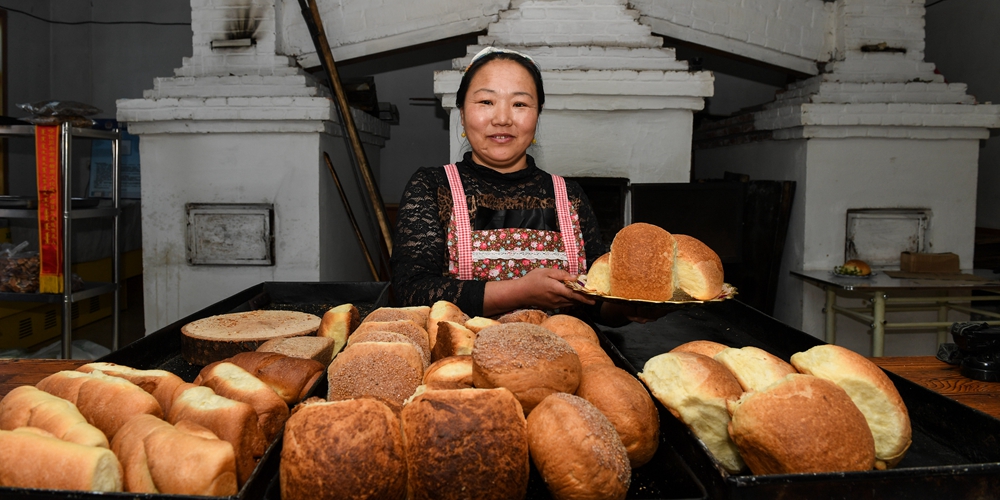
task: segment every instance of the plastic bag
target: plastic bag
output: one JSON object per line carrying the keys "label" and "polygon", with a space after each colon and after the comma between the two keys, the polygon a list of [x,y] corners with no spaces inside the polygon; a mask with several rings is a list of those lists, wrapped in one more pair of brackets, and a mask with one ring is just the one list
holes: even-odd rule
{"label": "plastic bag", "polygon": [[[0,244],[0,292],[29,293],[37,293],[39,288],[39,256],[37,251],[24,251],[29,242],[25,241],[15,246],[10,243]],[[83,280],[74,274],[71,280],[71,287],[73,291],[79,290],[84,284]]]}
{"label": "plastic bag", "polygon": [[16,106],[28,112],[30,116],[22,119],[36,125],[58,125],[64,122],[69,122],[72,126],[81,127],[92,127],[95,122],[91,119],[86,117],[101,113],[100,109],[87,104],[73,101],[41,101],[33,103],[21,103]]}

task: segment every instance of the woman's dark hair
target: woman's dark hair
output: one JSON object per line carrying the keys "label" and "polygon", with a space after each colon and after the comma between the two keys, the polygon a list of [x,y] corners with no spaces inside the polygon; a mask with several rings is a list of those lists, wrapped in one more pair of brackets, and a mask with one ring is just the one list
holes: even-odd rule
{"label": "woman's dark hair", "polygon": [[486,64],[496,59],[508,60],[516,62],[526,69],[531,76],[535,84],[538,97],[538,112],[541,113],[544,103],[545,97],[540,69],[529,59],[521,55],[515,53],[498,51],[487,54],[474,61],[466,70],[463,76],[458,90],[456,96],[456,106],[460,109],[463,107],[470,83],[475,74]]}

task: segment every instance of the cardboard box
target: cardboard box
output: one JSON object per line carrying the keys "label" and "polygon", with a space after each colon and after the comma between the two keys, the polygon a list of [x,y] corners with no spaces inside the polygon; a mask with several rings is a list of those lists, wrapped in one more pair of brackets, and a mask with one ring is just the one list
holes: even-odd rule
{"label": "cardboard box", "polygon": [[926,253],[902,252],[900,258],[900,270],[905,272],[928,273],[960,273],[960,262],[958,254],[952,253]]}

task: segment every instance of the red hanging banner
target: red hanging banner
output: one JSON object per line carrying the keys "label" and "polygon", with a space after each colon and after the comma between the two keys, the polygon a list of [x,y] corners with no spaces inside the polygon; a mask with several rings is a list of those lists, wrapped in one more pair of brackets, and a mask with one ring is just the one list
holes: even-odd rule
{"label": "red hanging banner", "polygon": [[39,293],[62,293],[64,289],[63,230],[62,209],[63,199],[60,166],[60,126],[36,125],[35,135],[38,194],[39,256],[40,267],[39,274]]}

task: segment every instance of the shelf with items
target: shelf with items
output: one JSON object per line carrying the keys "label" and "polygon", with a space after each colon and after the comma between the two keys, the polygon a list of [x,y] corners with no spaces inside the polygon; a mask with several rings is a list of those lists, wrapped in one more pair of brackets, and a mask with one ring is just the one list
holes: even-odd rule
{"label": "shelf with items", "polygon": [[[117,130],[104,130],[76,127],[63,123],[59,128],[59,180],[62,191],[62,219],[63,293],[22,293],[0,292],[0,302],[19,302],[62,303],[61,352],[62,357],[68,359],[72,357],[72,307],[74,303],[113,292],[112,323],[112,350],[117,350],[119,341],[120,320],[118,307],[121,291],[121,250],[119,178],[121,133]],[[72,255],[72,221],[90,218],[112,218],[112,282],[87,282],[73,290]],[[95,206],[88,200],[73,199],[71,195],[72,179],[72,141],[76,138],[111,141],[112,159],[112,186],[111,207]],[[22,205],[17,203],[0,209],[0,218],[15,219],[36,219],[40,216],[36,206],[29,202]],[[0,125],[0,137],[35,137],[35,125]]]}

